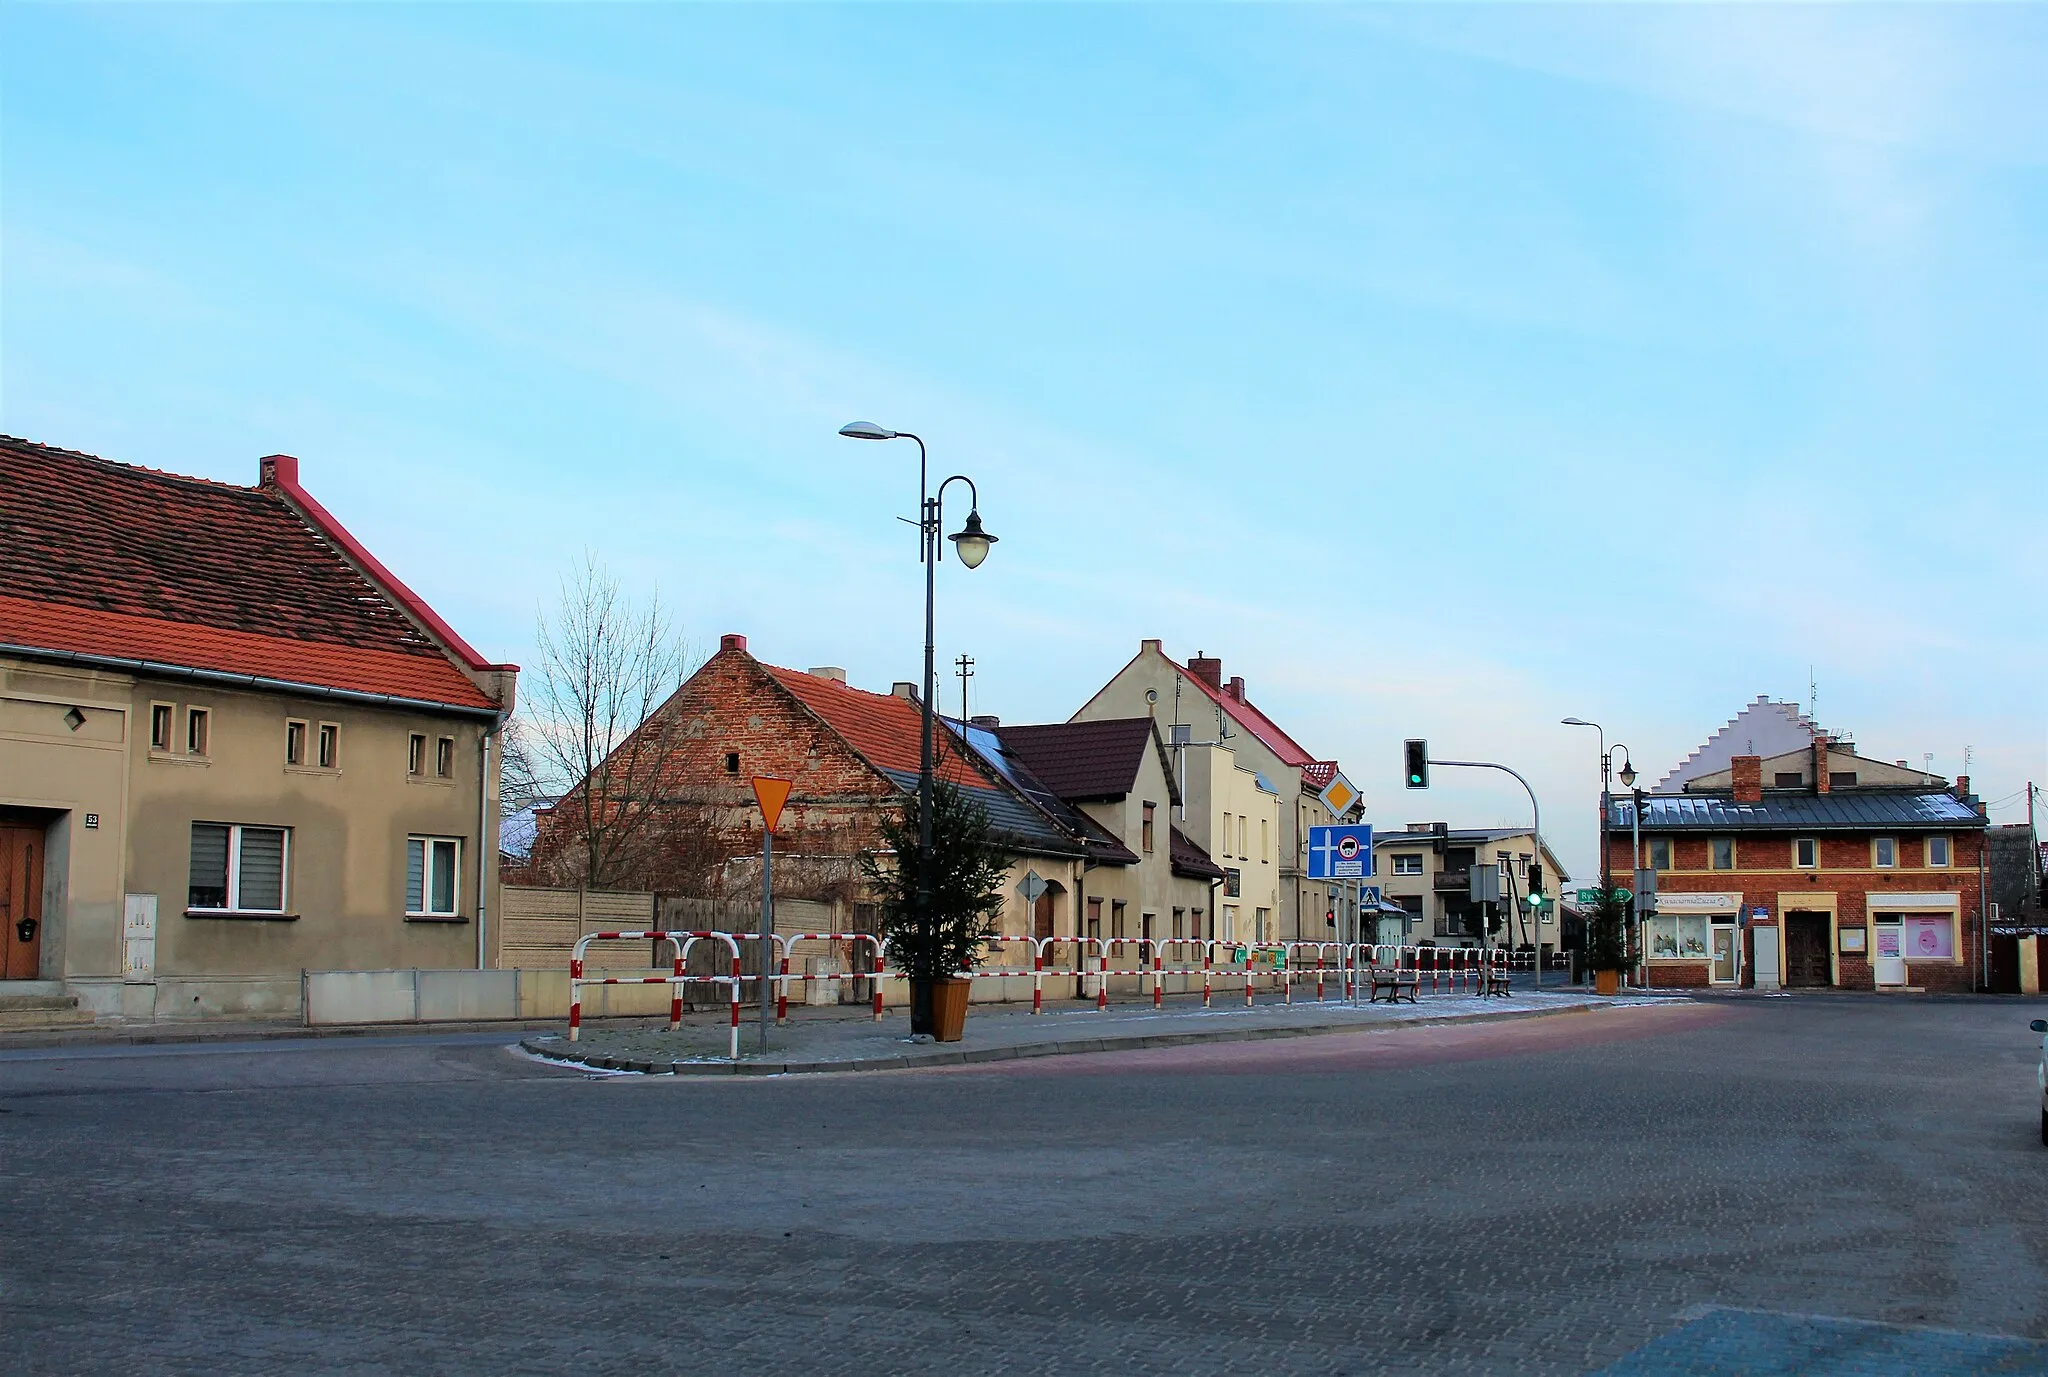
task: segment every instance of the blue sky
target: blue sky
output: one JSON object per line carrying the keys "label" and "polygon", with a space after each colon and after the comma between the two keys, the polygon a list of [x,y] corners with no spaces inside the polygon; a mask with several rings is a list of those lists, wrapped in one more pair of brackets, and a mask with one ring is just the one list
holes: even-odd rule
{"label": "blue sky", "polygon": [[1568,866],[1591,868],[1595,741],[1556,719],[1594,717],[1658,775],[1758,694],[1805,699],[1872,754],[1971,772],[1992,800],[2048,777],[2043,528],[2048,364],[2048,10],[2000,8],[250,6],[10,6],[0,20],[0,430],[136,463],[247,482],[264,452],[300,455],[309,487],[488,654],[529,656],[536,608],[585,549],[671,602],[700,646],[739,630],[773,663],[844,665],[866,687],[915,676],[920,626],[913,449],[836,438],[858,417],[925,434],[938,470],[973,475],[998,548],[982,570],[941,569],[940,655],[978,658],[975,709],[1019,721],[1063,719],[1152,635],[1180,658],[1208,650],[1313,751],[1341,759],[1380,824],[1518,818],[1520,797],[1479,781],[1403,796],[1398,741],[1516,764],[1537,781]]}

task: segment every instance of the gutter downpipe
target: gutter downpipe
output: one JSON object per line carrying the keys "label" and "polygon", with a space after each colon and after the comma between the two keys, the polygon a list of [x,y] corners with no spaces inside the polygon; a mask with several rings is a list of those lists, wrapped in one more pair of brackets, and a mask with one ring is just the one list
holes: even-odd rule
{"label": "gutter downpipe", "polygon": [[489,770],[491,742],[501,725],[502,718],[485,729],[481,736],[479,779],[479,818],[476,875],[477,951],[477,970],[487,970],[487,870],[489,853],[487,849],[488,815],[490,797]]}

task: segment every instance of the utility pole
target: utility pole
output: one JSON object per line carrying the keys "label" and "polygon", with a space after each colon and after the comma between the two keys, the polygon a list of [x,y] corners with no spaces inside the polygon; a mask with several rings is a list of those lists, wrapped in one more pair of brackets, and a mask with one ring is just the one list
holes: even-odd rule
{"label": "utility pole", "polygon": [[974,675],[973,667],[975,663],[974,658],[962,653],[955,662],[957,675],[961,682],[961,720],[963,725],[967,722],[969,713],[969,681]]}

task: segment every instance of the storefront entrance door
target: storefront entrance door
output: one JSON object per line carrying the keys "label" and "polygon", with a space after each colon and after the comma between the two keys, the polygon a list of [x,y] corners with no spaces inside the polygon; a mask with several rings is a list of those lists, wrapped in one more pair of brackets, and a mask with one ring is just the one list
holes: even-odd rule
{"label": "storefront entrance door", "polygon": [[1731,926],[1715,926],[1712,931],[1712,957],[1711,982],[1717,984],[1735,984],[1739,978],[1738,945],[1736,929]]}
{"label": "storefront entrance door", "polygon": [[43,830],[34,828],[0,827],[0,980],[35,980],[40,973],[42,862]]}
{"label": "storefront entrance door", "polygon": [[1784,982],[1787,988],[1823,988],[1832,984],[1829,956],[1829,917],[1826,913],[1790,912],[1785,915],[1786,968]]}

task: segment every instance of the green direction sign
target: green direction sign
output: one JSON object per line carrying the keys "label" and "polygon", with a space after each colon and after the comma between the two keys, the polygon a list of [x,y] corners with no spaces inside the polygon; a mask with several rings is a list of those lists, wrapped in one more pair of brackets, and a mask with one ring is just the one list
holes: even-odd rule
{"label": "green direction sign", "polygon": [[1623,902],[1629,902],[1634,896],[1632,891],[1624,887],[1617,887],[1614,892],[1618,901]]}
{"label": "green direction sign", "polygon": [[1581,888],[1576,891],[1576,901],[1583,904],[1597,903],[1599,898],[1599,890],[1590,888]]}

